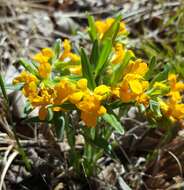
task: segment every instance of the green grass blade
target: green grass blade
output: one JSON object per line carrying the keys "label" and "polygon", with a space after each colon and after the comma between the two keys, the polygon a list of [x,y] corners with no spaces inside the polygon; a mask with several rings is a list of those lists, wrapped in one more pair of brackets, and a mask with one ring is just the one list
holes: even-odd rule
{"label": "green grass blade", "polygon": [[3,96],[7,103],[9,102],[8,97],[6,91],[5,82],[4,84],[3,78],[0,72],[0,85]]}
{"label": "green grass blade", "polygon": [[90,57],[90,62],[94,67],[95,68],[97,64],[99,56],[99,47],[98,40],[95,40],[93,44],[92,51]]}
{"label": "green grass blade", "polygon": [[97,33],[95,23],[94,17],[90,15],[88,15],[87,19],[88,17],[88,26],[89,24],[88,32],[91,39],[91,41],[93,41],[94,42],[97,38]]}
{"label": "green grass blade", "polygon": [[82,71],[83,77],[87,79],[88,81],[88,87],[93,90],[95,87],[96,86],[95,83],[93,75],[93,69],[91,64],[90,63],[88,56],[86,54],[84,49],[82,47],[81,50],[81,55]]}
{"label": "green grass blade", "polygon": [[100,74],[105,67],[109,57],[112,47],[112,43],[111,39],[107,39],[103,44],[101,52],[99,52],[100,56],[95,70],[95,78]]}

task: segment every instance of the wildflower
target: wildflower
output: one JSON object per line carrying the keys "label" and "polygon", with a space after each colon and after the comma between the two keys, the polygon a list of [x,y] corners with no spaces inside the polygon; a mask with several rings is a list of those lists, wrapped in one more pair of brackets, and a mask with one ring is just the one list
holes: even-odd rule
{"label": "wildflower", "polygon": [[37,53],[33,58],[33,60],[37,61],[40,64],[38,68],[39,74],[42,79],[45,79],[49,77],[52,69],[50,63],[49,64],[49,59],[53,57],[54,53],[50,48],[45,48],[40,51],[42,52]]}
{"label": "wildflower", "polygon": [[95,88],[94,91],[95,92],[90,91],[87,86],[87,80],[85,79],[80,79],[77,83],[76,87],[76,91],[69,96],[69,99],[71,103],[75,104],[78,109],[81,110],[81,118],[85,123],[87,126],[94,127],[96,126],[97,118],[97,117],[103,115],[105,112],[106,114],[106,109],[102,106],[100,101],[105,99],[108,95],[110,92],[110,88],[105,85],[101,85]]}
{"label": "wildflower", "polygon": [[169,74],[168,79],[169,84],[172,91],[184,91],[184,83],[182,82],[177,82],[177,76],[174,74]]}
{"label": "wildflower", "polygon": [[66,79],[62,79],[59,83],[55,85],[54,90],[55,93],[54,104],[58,105],[62,104],[68,100],[69,96],[75,92],[76,90],[76,85],[68,80]]}
{"label": "wildflower", "polygon": [[141,94],[136,97],[136,102],[139,104],[143,104],[144,106],[148,106],[150,97],[146,94],[144,93]]}
{"label": "wildflower", "polygon": [[125,75],[129,73],[134,74],[138,74],[142,76],[144,76],[148,70],[148,68],[147,64],[140,59],[135,60],[137,61],[130,61],[123,74]]}
{"label": "wildflower", "polygon": [[120,87],[111,87],[111,94],[116,97],[120,98]]}
{"label": "wildflower", "polygon": [[22,72],[22,73],[13,80],[13,84],[23,83],[27,84],[31,82],[36,82],[34,83],[38,82],[38,79],[32,74],[25,71]]}
{"label": "wildflower", "polygon": [[80,61],[80,56],[78,56],[78,55],[71,52],[71,44],[69,40],[65,39],[63,43],[63,48],[64,50],[62,54],[61,54],[59,59],[62,61],[66,61],[68,57],[69,61],[71,61],[72,63],[76,63]]}
{"label": "wildflower", "polygon": [[41,120],[45,120],[47,116],[48,112],[47,106],[50,104],[53,104],[54,91],[52,89],[48,89],[44,86],[42,86],[39,93],[36,96],[32,97],[29,98],[30,101],[34,107],[39,107],[39,119]]}
{"label": "wildflower", "polygon": [[41,64],[38,68],[39,74],[41,78],[45,79],[49,77],[52,69],[50,64],[47,62],[45,62]]}
{"label": "wildflower", "polygon": [[49,61],[50,58],[54,56],[54,51],[53,53],[52,49],[48,48],[45,48],[41,50],[42,51],[33,56],[33,60],[34,60],[41,64]]}
{"label": "wildflower", "polygon": [[109,87],[105,85],[101,85],[99,86],[94,89],[94,93],[96,96],[96,98],[97,96],[99,100],[103,100],[107,98],[107,97],[110,93],[110,87]]}
{"label": "wildflower", "polygon": [[80,102],[76,104],[77,108],[81,110],[81,118],[85,123],[87,126],[91,127],[95,127],[97,122],[97,117],[102,115],[106,113],[106,110],[104,106],[101,106],[101,104],[98,98],[92,94],[85,94],[83,98]]}
{"label": "wildflower", "polygon": [[22,91],[23,93],[26,97],[33,96],[31,97],[35,96],[36,92],[37,94],[37,85],[38,79],[33,75],[25,71],[22,72],[22,73],[13,80],[13,84],[24,83],[24,84]]}
{"label": "wildflower", "polygon": [[124,78],[120,85],[120,97],[123,102],[127,102],[135,100],[136,97],[144,92],[148,87],[148,82],[143,79],[140,75],[134,74],[127,74]]}
{"label": "wildflower", "polygon": [[90,93],[90,91],[87,87],[87,79],[81,79],[78,81],[77,82],[76,89],[77,87],[76,91],[69,96],[69,99],[71,103],[76,104],[80,102],[84,96],[86,94]]}
{"label": "wildflower", "polygon": [[23,89],[22,90],[23,94],[27,97],[32,98],[30,97],[35,97],[37,93],[37,87],[36,83],[32,81],[32,82],[25,84],[24,85]]}
{"label": "wildflower", "polygon": [[184,83],[180,82],[177,82],[177,76],[174,74],[169,74],[168,79],[169,84],[170,88],[170,92],[167,94],[170,99],[171,102],[175,104],[175,103],[180,102],[181,102],[182,99],[181,92],[184,91]]}
{"label": "wildflower", "polygon": [[120,43],[116,43],[115,47],[114,50],[115,48],[115,53],[111,60],[111,63],[116,64],[121,63],[122,59],[123,60],[125,52],[125,50],[122,44]]}
{"label": "wildflower", "polygon": [[184,104],[180,103],[181,104],[177,103],[173,104],[174,103],[167,101],[169,102],[165,102],[162,100],[159,101],[161,109],[165,114],[168,117],[173,121],[178,120],[184,119]]}
{"label": "wildflower", "polygon": [[[104,35],[109,29],[115,21],[115,19],[113,18],[108,18],[104,21],[96,21],[95,24],[97,31],[99,34],[99,38],[102,39]],[[118,33],[118,34],[122,34],[126,33],[126,29],[125,24],[124,22],[120,22],[120,27]]]}
{"label": "wildflower", "polygon": [[76,75],[81,75],[82,73],[82,69],[81,65],[76,65],[74,66],[70,66],[69,69],[70,73]]}

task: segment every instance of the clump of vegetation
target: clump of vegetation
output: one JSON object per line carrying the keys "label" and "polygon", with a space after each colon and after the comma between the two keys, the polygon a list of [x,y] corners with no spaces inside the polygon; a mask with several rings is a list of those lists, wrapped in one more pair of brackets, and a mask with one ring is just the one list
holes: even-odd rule
{"label": "clump of vegetation", "polygon": [[[76,49],[71,45],[70,39],[61,40],[57,40],[52,48],[44,48],[29,60],[21,59],[20,64],[26,69],[22,73],[13,80],[13,84],[19,87],[26,98],[28,102],[26,109],[27,116],[27,121],[47,123],[50,126],[55,126],[55,133],[58,139],[62,140],[66,136],[70,149],[69,163],[73,168],[76,175],[88,177],[97,175],[100,171],[98,165],[98,161],[102,156],[105,153],[113,157],[113,149],[115,145],[113,142],[112,133],[124,135],[124,128],[119,119],[127,113],[131,107],[137,107],[140,112],[147,119],[149,127],[162,127],[167,129],[171,124],[176,122],[180,123],[184,117],[184,108],[183,99],[184,83],[178,78],[178,74],[176,70],[168,66],[165,70],[154,77],[150,77],[155,73],[153,69],[157,63],[153,55],[148,63],[136,57],[135,53],[127,48],[128,39],[128,33],[125,25],[120,15],[115,18],[108,18],[103,21],[95,21],[92,16],[88,16],[88,26],[87,31],[89,35],[90,49],[83,47]],[[76,135],[81,135],[84,140],[83,151],[76,149]],[[29,118],[29,113],[38,108],[38,116]]]}

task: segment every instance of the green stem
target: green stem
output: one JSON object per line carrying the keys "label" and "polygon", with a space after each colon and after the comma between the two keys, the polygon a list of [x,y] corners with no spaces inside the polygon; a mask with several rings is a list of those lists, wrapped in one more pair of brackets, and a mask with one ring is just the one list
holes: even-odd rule
{"label": "green stem", "polygon": [[9,110],[10,105],[8,96],[6,90],[3,79],[1,73],[0,76],[0,85],[5,101],[5,109],[6,109],[9,120],[9,122],[12,127],[13,134],[17,145],[18,146],[17,149],[22,158],[22,159],[24,162],[27,169],[28,170],[32,169],[31,168],[31,166],[26,154],[22,147],[20,142],[19,141],[18,136],[17,138],[16,132],[14,126],[15,128],[15,123],[14,125],[13,121],[10,109]]}

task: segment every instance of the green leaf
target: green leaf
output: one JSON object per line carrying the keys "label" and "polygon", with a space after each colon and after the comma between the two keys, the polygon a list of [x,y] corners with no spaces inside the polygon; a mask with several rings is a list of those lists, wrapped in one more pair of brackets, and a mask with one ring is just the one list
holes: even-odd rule
{"label": "green leaf", "polygon": [[162,117],[162,115],[160,109],[160,105],[157,101],[151,100],[149,102],[150,110],[155,113],[156,116],[158,117]]}
{"label": "green leaf", "polygon": [[4,83],[1,73],[0,74],[0,85],[2,93],[4,98],[7,102],[8,103],[9,102],[8,97],[6,91],[5,83]]}
{"label": "green leaf", "polygon": [[56,127],[56,133],[57,137],[59,140],[63,140],[64,136],[65,122],[65,118],[62,116],[58,116],[56,119],[55,117],[53,121]]}
{"label": "green leaf", "polygon": [[115,65],[115,67],[113,69],[113,74],[111,80],[111,84],[113,85],[118,83],[122,76],[123,71],[126,67],[131,59],[132,59],[133,55],[130,51],[127,51],[125,54],[123,61],[119,64]]}
{"label": "green leaf", "polygon": [[164,67],[164,70],[156,75],[153,79],[150,84],[152,85],[157,81],[162,81],[167,79],[169,71],[172,69],[170,67],[167,63]]}
{"label": "green leaf", "polygon": [[54,116],[53,110],[50,108],[46,109],[48,110],[48,112],[46,120],[48,121],[52,121],[52,120]]}
{"label": "green leaf", "polygon": [[20,59],[19,61],[20,65],[21,65],[29,72],[36,76],[38,76],[38,74],[36,70],[31,66],[31,64],[24,59]]}
{"label": "green leaf", "polygon": [[91,41],[93,41],[94,42],[97,38],[97,33],[95,23],[94,17],[90,15],[88,15],[88,26],[89,24],[88,32],[91,39]]}
{"label": "green leaf", "polygon": [[93,69],[91,64],[90,63],[88,56],[86,54],[84,49],[82,47],[81,50],[81,55],[82,71],[83,77],[87,79],[88,81],[88,87],[92,90],[94,89],[96,85],[94,80],[93,73]]}
{"label": "green leaf", "polygon": [[6,87],[7,90],[18,91],[19,91],[23,88],[24,84],[25,83],[20,83],[18,84],[13,85],[11,84],[7,84]]}
{"label": "green leaf", "polygon": [[124,129],[122,125],[121,124],[113,114],[109,114],[107,113],[103,115],[102,118],[115,129],[116,132],[122,135],[123,133],[124,135]]}
{"label": "green leaf", "polygon": [[97,77],[102,71],[105,67],[109,57],[112,47],[112,43],[111,39],[108,39],[103,43],[101,52],[99,52],[100,56],[95,70],[95,77]]}
{"label": "green leaf", "polygon": [[61,39],[57,39],[55,43],[54,44],[53,48],[55,53],[55,56],[58,58],[60,54],[61,50]]}
{"label": "green leaf", "polygon": [[149,65],[149,69],[144,78],[147,80],[148,80],[152,77],[154,76],[152,76],[153,72],[153,71],[156,65],[156,58],[157,57],[153,56],[150,61]]}
{"label": "green leaf", "polygon": [[95,40],[93,44],[92,51],[90,57],[90,62],[94,67],[95,68],[97,64],[99,56],[99,47],[98,40]]}

